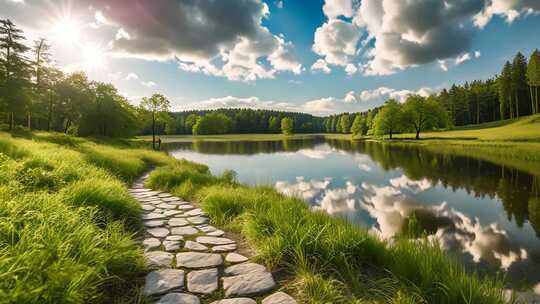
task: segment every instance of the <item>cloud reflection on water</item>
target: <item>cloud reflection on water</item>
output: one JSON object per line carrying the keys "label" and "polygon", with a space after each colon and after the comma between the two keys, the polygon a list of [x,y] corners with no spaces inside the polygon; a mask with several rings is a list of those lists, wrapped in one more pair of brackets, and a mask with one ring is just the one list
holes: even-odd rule
{"label": "cloud reflection on water", "polygon": [[302,177],[297,177],[296,182],[292,183],[281,181],[274,184],[277,190],[287,195],[299,197],[310,203],[313,208],[323,210],[329,214],[350,218],[357,218],[359,213],[366,213],[374,222],[369,231],[383,239],[390,239],[401,232],[406,221],[414,214],[420,213],[431,218],[430,223],[437,225],[429,238],[437,240],[444,249],[468,255],[472,262],[486,264],[507,271],[517,262],[527,262],[529,255],[526,249],[513,242],[507,232],[496,223],[482,223],[478,218],[469,216],[451,207],[445,202],[432,202],[428,205],[419,202],[413,197],[418,194],[429,190],[436,186],[426,179],[415,181],[404,175],[390,179],[387,185],[380,186],[364,182],[359,186],[348,180],[343,187],[335,186],[331,177],[320,180],[315,179],[307,181]]}

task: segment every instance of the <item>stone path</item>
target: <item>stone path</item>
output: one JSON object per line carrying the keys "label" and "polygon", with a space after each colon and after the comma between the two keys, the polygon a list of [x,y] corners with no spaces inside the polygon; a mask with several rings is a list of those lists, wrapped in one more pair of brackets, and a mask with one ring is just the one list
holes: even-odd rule
{"label": "stone path", "polygon": [[202,210],[170,194],[143,188],[143,181],[149,175],[145,175],[135,182],[130,191],[131,195],[140,202],[144,211],[142,216],[146,230],[142,245],[144,246],[146,263],[152,271],[147,275],[143,293],[160,304],[197,304],[210,302],[208,299],[225,298],[211,302],[212,304],[257,304],[256,297],[263,304],[297,304],[295,300],[284,292],[275,292],[277,286],[271,273],[262,265],[250,262],[248,258],[236,252],[237,248],[236,242],[226,237],[225,232],[209,224],[209,218]]}

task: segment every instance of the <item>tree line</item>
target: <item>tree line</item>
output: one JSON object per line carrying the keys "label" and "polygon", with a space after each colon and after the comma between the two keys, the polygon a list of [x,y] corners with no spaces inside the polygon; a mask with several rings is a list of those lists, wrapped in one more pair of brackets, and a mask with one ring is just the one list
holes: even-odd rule
{"label": "tree line", "polygon": [[507,61],[503,66],[500,74],[487,80],[477,80],[460,85],[454,85],[428,97],[416,96],[409,96],[404,103],[400,103],[395,100],[387,100],[383,106],[360,113],[345,113],[326,117],[323,123],[325,133],[351,133],[355,135],[388,135],[391,139],[393,134],[403,132],[414,132],[419,139],[420,132],[430,129],[479,124],[500,120],[517,118],[528,115],[540,113],[538,89],[540,85],[540,52],[536,49],[530,56],[529,60],[519,51],[511,62]]}
{"label": "tree line", "polygon": [[[286,112],[270,110],[242,109],[219,109],[215,110],[188,111],[172,113],[160,120],[157,132],[163,134],[205,135],[208,134],[227,134],[270,133],[284,133],[288,134],[297,133],[318,133],[324,131],[323,124],[324,118],[315,116],[309,114],[294,112]],[[144,126],[142,133],[147,135],[151,134],[152,130],[151,126]]]}

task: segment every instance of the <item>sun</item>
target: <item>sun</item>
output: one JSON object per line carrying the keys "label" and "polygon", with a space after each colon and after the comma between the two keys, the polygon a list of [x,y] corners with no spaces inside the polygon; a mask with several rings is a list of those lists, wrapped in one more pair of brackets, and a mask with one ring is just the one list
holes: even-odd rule
{"label": "sun", "polygon": [[74,18],[70,16],[64,16],[54,23],[52,30],[54,40],[65,45],[74,46],[80,43],[81,35],[81,26],[79,22]]}
{"label": "sun", "polygon": [[104,49],[96,45],[86,45],[81,48],[82,63],[83,67],[87,70],[96,70],[100,69],[104,67],[105,63],[106,54]]}

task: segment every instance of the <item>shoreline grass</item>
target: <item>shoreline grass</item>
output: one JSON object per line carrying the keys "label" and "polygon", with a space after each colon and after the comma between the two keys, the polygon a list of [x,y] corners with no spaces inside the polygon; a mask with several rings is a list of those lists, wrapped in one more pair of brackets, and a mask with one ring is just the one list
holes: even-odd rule
{"label": "shoreline grass", "polygon": [[207,166],[184,161],[154,170],[147,182],[147,186],[173,193],[180,197],[198,202],[210,216],[214,224],[224,226],[242,235],[256,255],[256,259],[277,271],[285,271],[291,275],[292,287],[303,303],[506,303],[503,282],[498,279],[482,278],[469,273],[453,258],[444,253],[437,244],[426,241],[413,242],[404,238],[398,238],[392,242],[382,241],[360,228],[342,219],[333,218],[324,213],[310,210],[300,199],[285,196],[268,187],[252,187],[236,183],[233,174],[227,173],[220,177],[211,175]]}
{"label": "shoreline grass", "polygon": [[100,143],[101,140],[89,140],[52,133],[0,134],[0,303],[132,303],[141,301],[139,289],[145,270],[141,249],[134,243],[133,238],[140,228],[140,206],[128,194],[126,185],[146,170],[149,165],[164,165],[173,161],[165,154],[138,148],[125,143],[116,143],[117,147]]}

